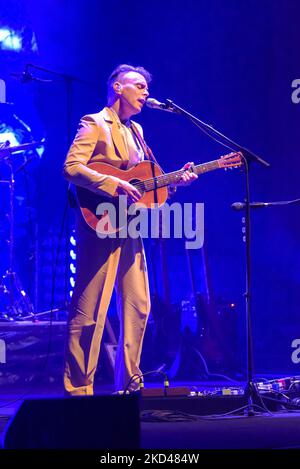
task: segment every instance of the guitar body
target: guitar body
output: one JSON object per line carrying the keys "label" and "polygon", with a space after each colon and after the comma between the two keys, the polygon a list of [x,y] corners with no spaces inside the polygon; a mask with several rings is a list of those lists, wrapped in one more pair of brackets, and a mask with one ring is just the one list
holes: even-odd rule
{"label": "guitar body", "polygon": [[[118,222],[120,218],[119,215],[119,197],[102,197],[86,189],[76,185],[76,191],[79,204],[82,215],[86,223],[94,230],[100,231],[107,234],[120,231],[122,227]],[[144,161],[128,170],[122,170],[108,164],[99,162],[90,163],[88,167],[93,170],[105,175],[114,176],[126,181],[134,185],[141,182],[153,179],[164,174],[156,163],[148,161]],[[167,187],[162,187],[147,191],[143,189],[143,184],[139,184],[138,188],[142,195],[139,203],[143,204],[148,208],[152,208],[153,205],[160,206],[166,202],[168,195],[168,191]],[[108,213],[101,215],[96,215],[98,205],[106,202],[113,204],[116,212],[116,220],[111,220]]]}

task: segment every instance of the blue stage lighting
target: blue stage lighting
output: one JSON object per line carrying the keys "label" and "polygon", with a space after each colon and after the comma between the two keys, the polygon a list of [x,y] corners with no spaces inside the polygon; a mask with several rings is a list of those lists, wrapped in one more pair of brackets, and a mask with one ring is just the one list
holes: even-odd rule
{"label": "blue stage lighting", "polygon": [[76,245],[75,230],[72,230],[72,232],[69,239],[71,245],[70,254],[70,263],[69,267],[70,267],[69,277],[69,281],[71,288],[69,292],[70,299],[72,297],[73,293],[73,289],[75,285],[76,265]]}

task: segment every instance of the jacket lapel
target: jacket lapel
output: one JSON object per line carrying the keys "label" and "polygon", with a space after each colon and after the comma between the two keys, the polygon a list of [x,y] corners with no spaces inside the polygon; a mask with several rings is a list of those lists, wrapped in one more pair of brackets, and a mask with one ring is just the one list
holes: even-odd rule
{"label": "jacket lapel", "polygon": [[109,125],[110,130],[112,138],[112,139],[117,150],[117,152],[124,161],[128,161],[129,160],[129,156],[125,146],[125,144],[122,131],[119,128],[119,124],[110,109],[106,107],[103,111],[103,115],[104,119]]}

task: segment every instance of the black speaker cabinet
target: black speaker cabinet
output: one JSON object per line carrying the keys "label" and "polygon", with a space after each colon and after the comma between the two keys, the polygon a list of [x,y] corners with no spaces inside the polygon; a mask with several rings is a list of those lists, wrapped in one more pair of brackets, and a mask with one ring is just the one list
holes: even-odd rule
{"label": "black speaker cabinet", "polygon": [[83,449],[138,449],[140,444],[140,429],[138,396],[132,395],[105,395],[101,396],[92,396],[65,398],[52,398],[28,399],[24,401],[10,423],[5,435],[4,444],[4,449],[72,449],[76,448]]}

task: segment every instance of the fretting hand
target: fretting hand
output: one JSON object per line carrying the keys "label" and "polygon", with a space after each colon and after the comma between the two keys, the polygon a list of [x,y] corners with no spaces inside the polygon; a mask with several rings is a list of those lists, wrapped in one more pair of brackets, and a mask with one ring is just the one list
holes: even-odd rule
{"label": "fretting hand", "polygon": [[187,186],[197,179],[198,179],[198,175],[195,173],[189,170],[190,167],[194,165],[194,163],[192,162],[187,162],[182,169],[186,170],[185,171],[182,175],[178,183],[176,184],[179,186]]}

